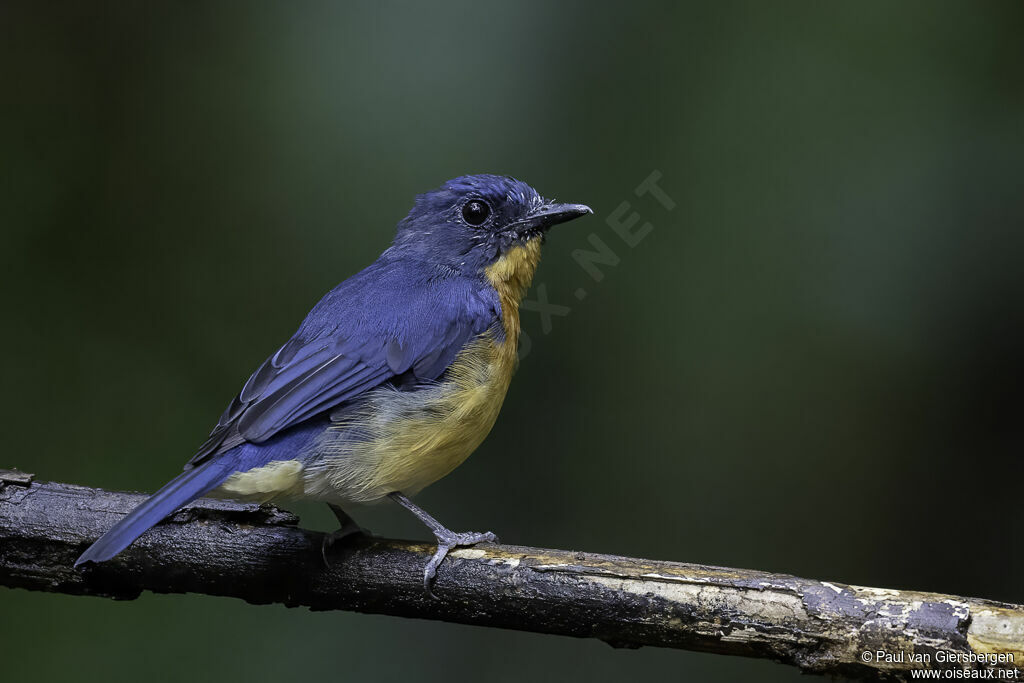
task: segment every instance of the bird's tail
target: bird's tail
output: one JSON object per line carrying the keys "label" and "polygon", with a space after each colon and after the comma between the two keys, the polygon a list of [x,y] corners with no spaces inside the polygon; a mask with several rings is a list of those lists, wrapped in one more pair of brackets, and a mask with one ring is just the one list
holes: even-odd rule
{"label": "bird's tail", "polygon": [[134,509],[89,547],[75,562],[76,567],[86,562],[102,562],[110,559],[122,551],[147,530],[180,508],[215,488],[231,474],[233,468],[222,458],[209,461],[182,473]]}

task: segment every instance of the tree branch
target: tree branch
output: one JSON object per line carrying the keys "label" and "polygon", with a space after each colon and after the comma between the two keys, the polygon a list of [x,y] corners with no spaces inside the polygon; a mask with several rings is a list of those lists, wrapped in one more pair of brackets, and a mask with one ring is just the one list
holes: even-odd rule
{"label": "tree branch", "polygon": [[[507,545],[488,545],[454,551],[439,569],[434,600],[423,593],[422,570],[434,546],[398,540],[356,538],[333,547],[328,568],[321,559],[322,534],[297,527],[297,517],[273,507],[205,499],[190,505],[150,531],[113,561],[75,571],[71,565],[83,549],[146,497],[139,494],[111,492],[58,483],[33,483],[27,474],[0,470],[0,585],[52,592],[132,599],[145,590],[161,593],[192,592],[235,597],[257,604],[276,603],[319,610],[340,609],[600,639],[619,647],[660,646],[773,659],[812,672],[872,678],[906,678],[913,668],[1024,669],[1024,606],[924,592],[874,589],[762,572]],[[1004,664],[977,660],[979,655],[992,659],[1003,657]],[[947,664],[951,656],[965,661]]]}

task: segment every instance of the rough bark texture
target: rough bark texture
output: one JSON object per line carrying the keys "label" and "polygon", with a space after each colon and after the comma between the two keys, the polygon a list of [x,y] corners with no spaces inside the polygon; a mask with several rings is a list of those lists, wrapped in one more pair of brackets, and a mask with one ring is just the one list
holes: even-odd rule
{"label": "rough bark texture", "polygon": [[[297,517],[273,507],[203,499],[151,530],[113,561],[75,571],[71,566],[80,552],[146,496],[54,483],[33,483],[27,474],[0,470],[0,585],[34,590],[132,599],[145,590],[162,593],[192,592],[241,598],[251,603],[280,603],[320,610],[341,609],[601,639],[616,647],[660,646],[766,658],[801,667],[802,671],[860,677],[908,678],[911,669],[1023,669],[1016,676],[1024,678],[1024,607],[950,595],[859,587],[763,572],[507,545],[489,545],[454,551],[439,569],[433,600],[422,591],[422,568],[434,549],[432,545],[395,540],[358,538],[333,547],[328,568],[321,559],[322,534],[297,527]],[[1012,657],[1012,663],[977,662],[977,655]],[[950,656],[968,660],[947,664]]]}

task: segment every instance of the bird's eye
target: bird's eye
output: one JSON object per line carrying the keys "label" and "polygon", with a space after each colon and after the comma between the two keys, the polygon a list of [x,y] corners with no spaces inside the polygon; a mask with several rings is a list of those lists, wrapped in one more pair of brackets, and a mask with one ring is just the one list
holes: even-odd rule
{"label": "bird's eye", "polygon": [[491,208],[485,201],[478,199],[472,199],[464,204],[462,211],[462,215],[467,224],[474,226],[479,226],[484,224],[488,218],[491,212]]}

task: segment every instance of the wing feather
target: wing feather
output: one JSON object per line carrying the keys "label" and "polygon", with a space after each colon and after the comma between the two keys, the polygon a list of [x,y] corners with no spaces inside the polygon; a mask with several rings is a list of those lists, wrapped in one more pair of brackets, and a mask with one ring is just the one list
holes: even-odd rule
{"label": "wing feather", "polygon": [[410,374],[418,381],[438,380],[468,341],[483,333],[500,320],[500,305],[493,291],[465,278],[441,278],[413,264],[380,261],[332,290],[312,310],[295,335],[255,370],[188,465],[193,467],[244,442],[261,443],[285,429],[325,412],[336,410],[365,391],[401,377],[401,388],[407,387]]}

